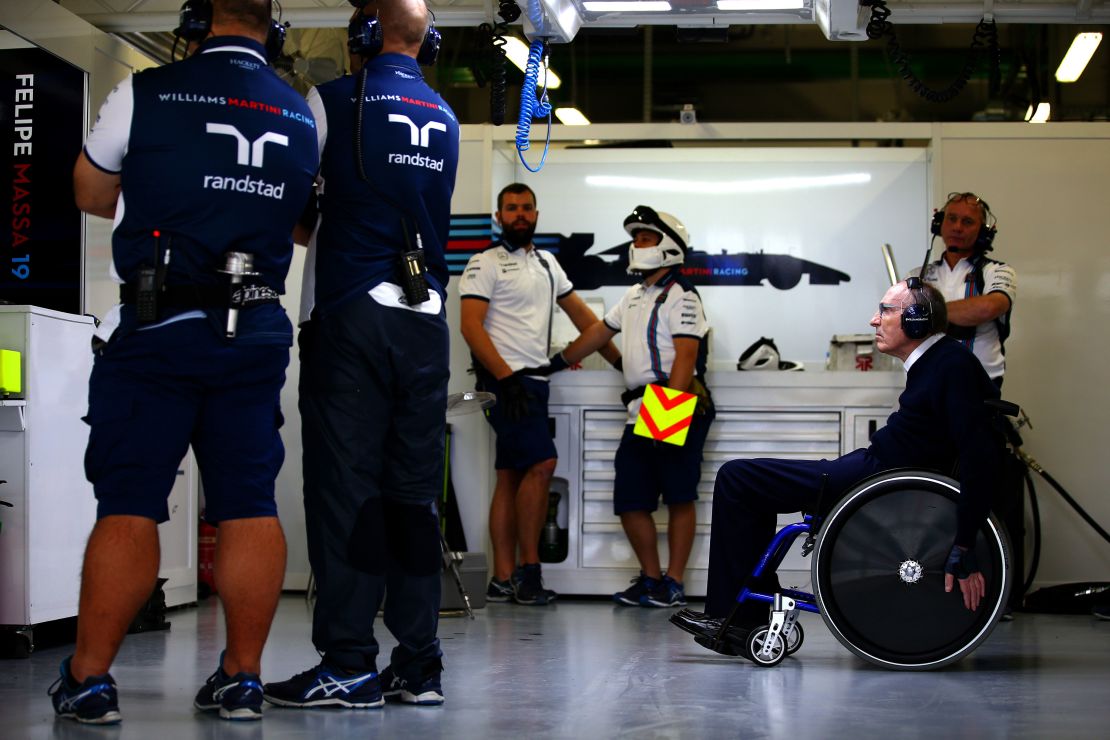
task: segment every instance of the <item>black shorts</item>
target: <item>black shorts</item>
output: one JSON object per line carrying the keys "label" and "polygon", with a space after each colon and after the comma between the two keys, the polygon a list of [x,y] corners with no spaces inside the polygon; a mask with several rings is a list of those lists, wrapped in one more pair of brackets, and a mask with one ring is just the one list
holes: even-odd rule
{"label": "black shorts", "polygon": [[698,500],[697,487],[700,480],[703,447],[715,413],[712,409],[706,414],[695,414],[685,443],[682,447],[635,435],[632,424],[626,425],[615,458],[614,513],[618,515],[632,511],[656,511],[660,496],[666,505],[692,502]]}
{"label": "black shorts", "polygon": [[278,401],[290,355],[287,345],[238,345],[218,335],[207,320],[190,319],[113,338],[96,356],[89,386],[89,441],[85,457],[85,469],[98,501],[98,519],[110,515],[140,515],[161,523],[169,518],[167,500],[182,460],[191,444],[197,459],[205,494],[205,518],[212,523],[232,519],[277,515],[274,493],[275,480],[285,457],[279,430],[283,422]]}
{"label": "black shorts", "polygon": [[[528,414],[519,420],[513,421],[506,417],[500,404],[496,404],[486,411],[486,418],[496,433],[496,450],[495,469],[525,470],[542,461],[558,458],[552,435],[548,416],[549,382],[522,376],[521,381],[529,395]],[[477,376],[477,390],[498,393],[498,383],[491,375],[480,368],[476,370]]]}

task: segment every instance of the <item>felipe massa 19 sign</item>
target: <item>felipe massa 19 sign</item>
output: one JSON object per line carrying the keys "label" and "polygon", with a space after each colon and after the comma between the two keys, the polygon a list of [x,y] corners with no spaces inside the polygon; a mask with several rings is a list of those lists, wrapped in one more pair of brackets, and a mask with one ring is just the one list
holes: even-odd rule
{"label": "felipe massa 19 sign", "polygon": [[81,220],[72,191],[72,169],[81,147],[84,123],[84,73],[40,48],[27,47],[0,49],[0,129],[5,133],[0,162],[3,172],[0,194],[9,215],[0,233],[0,299],[9,303],[35,305],[71,313],[81,312]]}

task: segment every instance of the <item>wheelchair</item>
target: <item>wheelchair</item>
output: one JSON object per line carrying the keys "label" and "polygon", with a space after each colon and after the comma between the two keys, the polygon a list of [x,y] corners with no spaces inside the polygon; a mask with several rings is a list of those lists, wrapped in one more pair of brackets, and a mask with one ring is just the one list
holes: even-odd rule
{"label": "wheelchair", "polygon": [[[745,657],[759,666],[772,667],[800,648],[805,636],[798,618],[800,611],[819,613],[835,638],[856,656],[887,669],[907,671],[931,670],[955,663],[976,649],[990,634],[1006,608],[1012,577],[1009,545],[1003,528],[992,513],[979,530],[974,550],[986,583],[986,594],[974,613],[965,608],[957,584],[951,593],[944,593],[944,567],[955,529],[959,484],[947,476],[924,470],[890,470],[857,483],[825,516],[803,514],[803,520],[779,530],[737,598],[737,605],[753,600],[770,604],[768,623],[750,630],[731,625],[736,608],[714,637],[698,636],[698,643],[720,652]],[[812,593],[784,588],[776,593],[761,593],[748,588],[766,574],[774,573],[797,538],[805,535],[802,556],[811,556]]]}

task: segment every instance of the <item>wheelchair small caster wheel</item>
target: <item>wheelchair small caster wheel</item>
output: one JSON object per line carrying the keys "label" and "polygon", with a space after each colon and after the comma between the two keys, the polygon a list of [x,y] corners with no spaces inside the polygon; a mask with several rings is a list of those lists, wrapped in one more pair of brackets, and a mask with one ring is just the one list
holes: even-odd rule
{"label": "wheelchair small caster wheel", "polygon": [[781,635],[776,635],[772,644],[766,645],[768,640],[769,626],[764,626],[756,629],[749,635],[746,646],[747,656],[757,665],[764,667],[773,667],[781,663],[787,654],[787,650]]}
{"label": "wheelchair small caster wheel", "polygon": [[802,645],[804,640],[804,632],[800,622],[795,622],[790,634],[787,638],[786,645],[786,655],[791,655],[798,651]]}

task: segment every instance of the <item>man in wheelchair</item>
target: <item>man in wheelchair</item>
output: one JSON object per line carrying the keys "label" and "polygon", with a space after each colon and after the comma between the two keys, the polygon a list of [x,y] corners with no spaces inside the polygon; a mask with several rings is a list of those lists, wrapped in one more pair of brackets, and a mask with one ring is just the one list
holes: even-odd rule
{"label": "man in wheelchair", "polygon": [[737,629],[738,636],[768,621],[768,604],[754,600],[737,601],[742,588],[770,595],[781,591],[773,570],[756,577],[751,575],[776,534],[777,513],[813,511],[816,505],[826,512],[864,478],[896,468],[925,468],[949,473],[957,464],[960,489],[950,550],[945,565],[944,589],[951,592],[957,582],[966,610],[976,611],[988,585],[973,552],[977,533],[989,515],[993,479],[1004,449],[993,427],[994,412],[985,402],[999,399],[999,391],[970,351],[944,334],[947,322],[944,297],[934,288],[913,277],[889,288],[869,324],[875,328],[877,349],[904,361],[908,379],[897,409],[872,437],[870,446],[833,460],[739,459],[722,465],[715,482],[706,606],[704,613],[685,611],[672,616],[671,622],[698,637],[700,644],[721,646],[720,640],[705,640]]}

